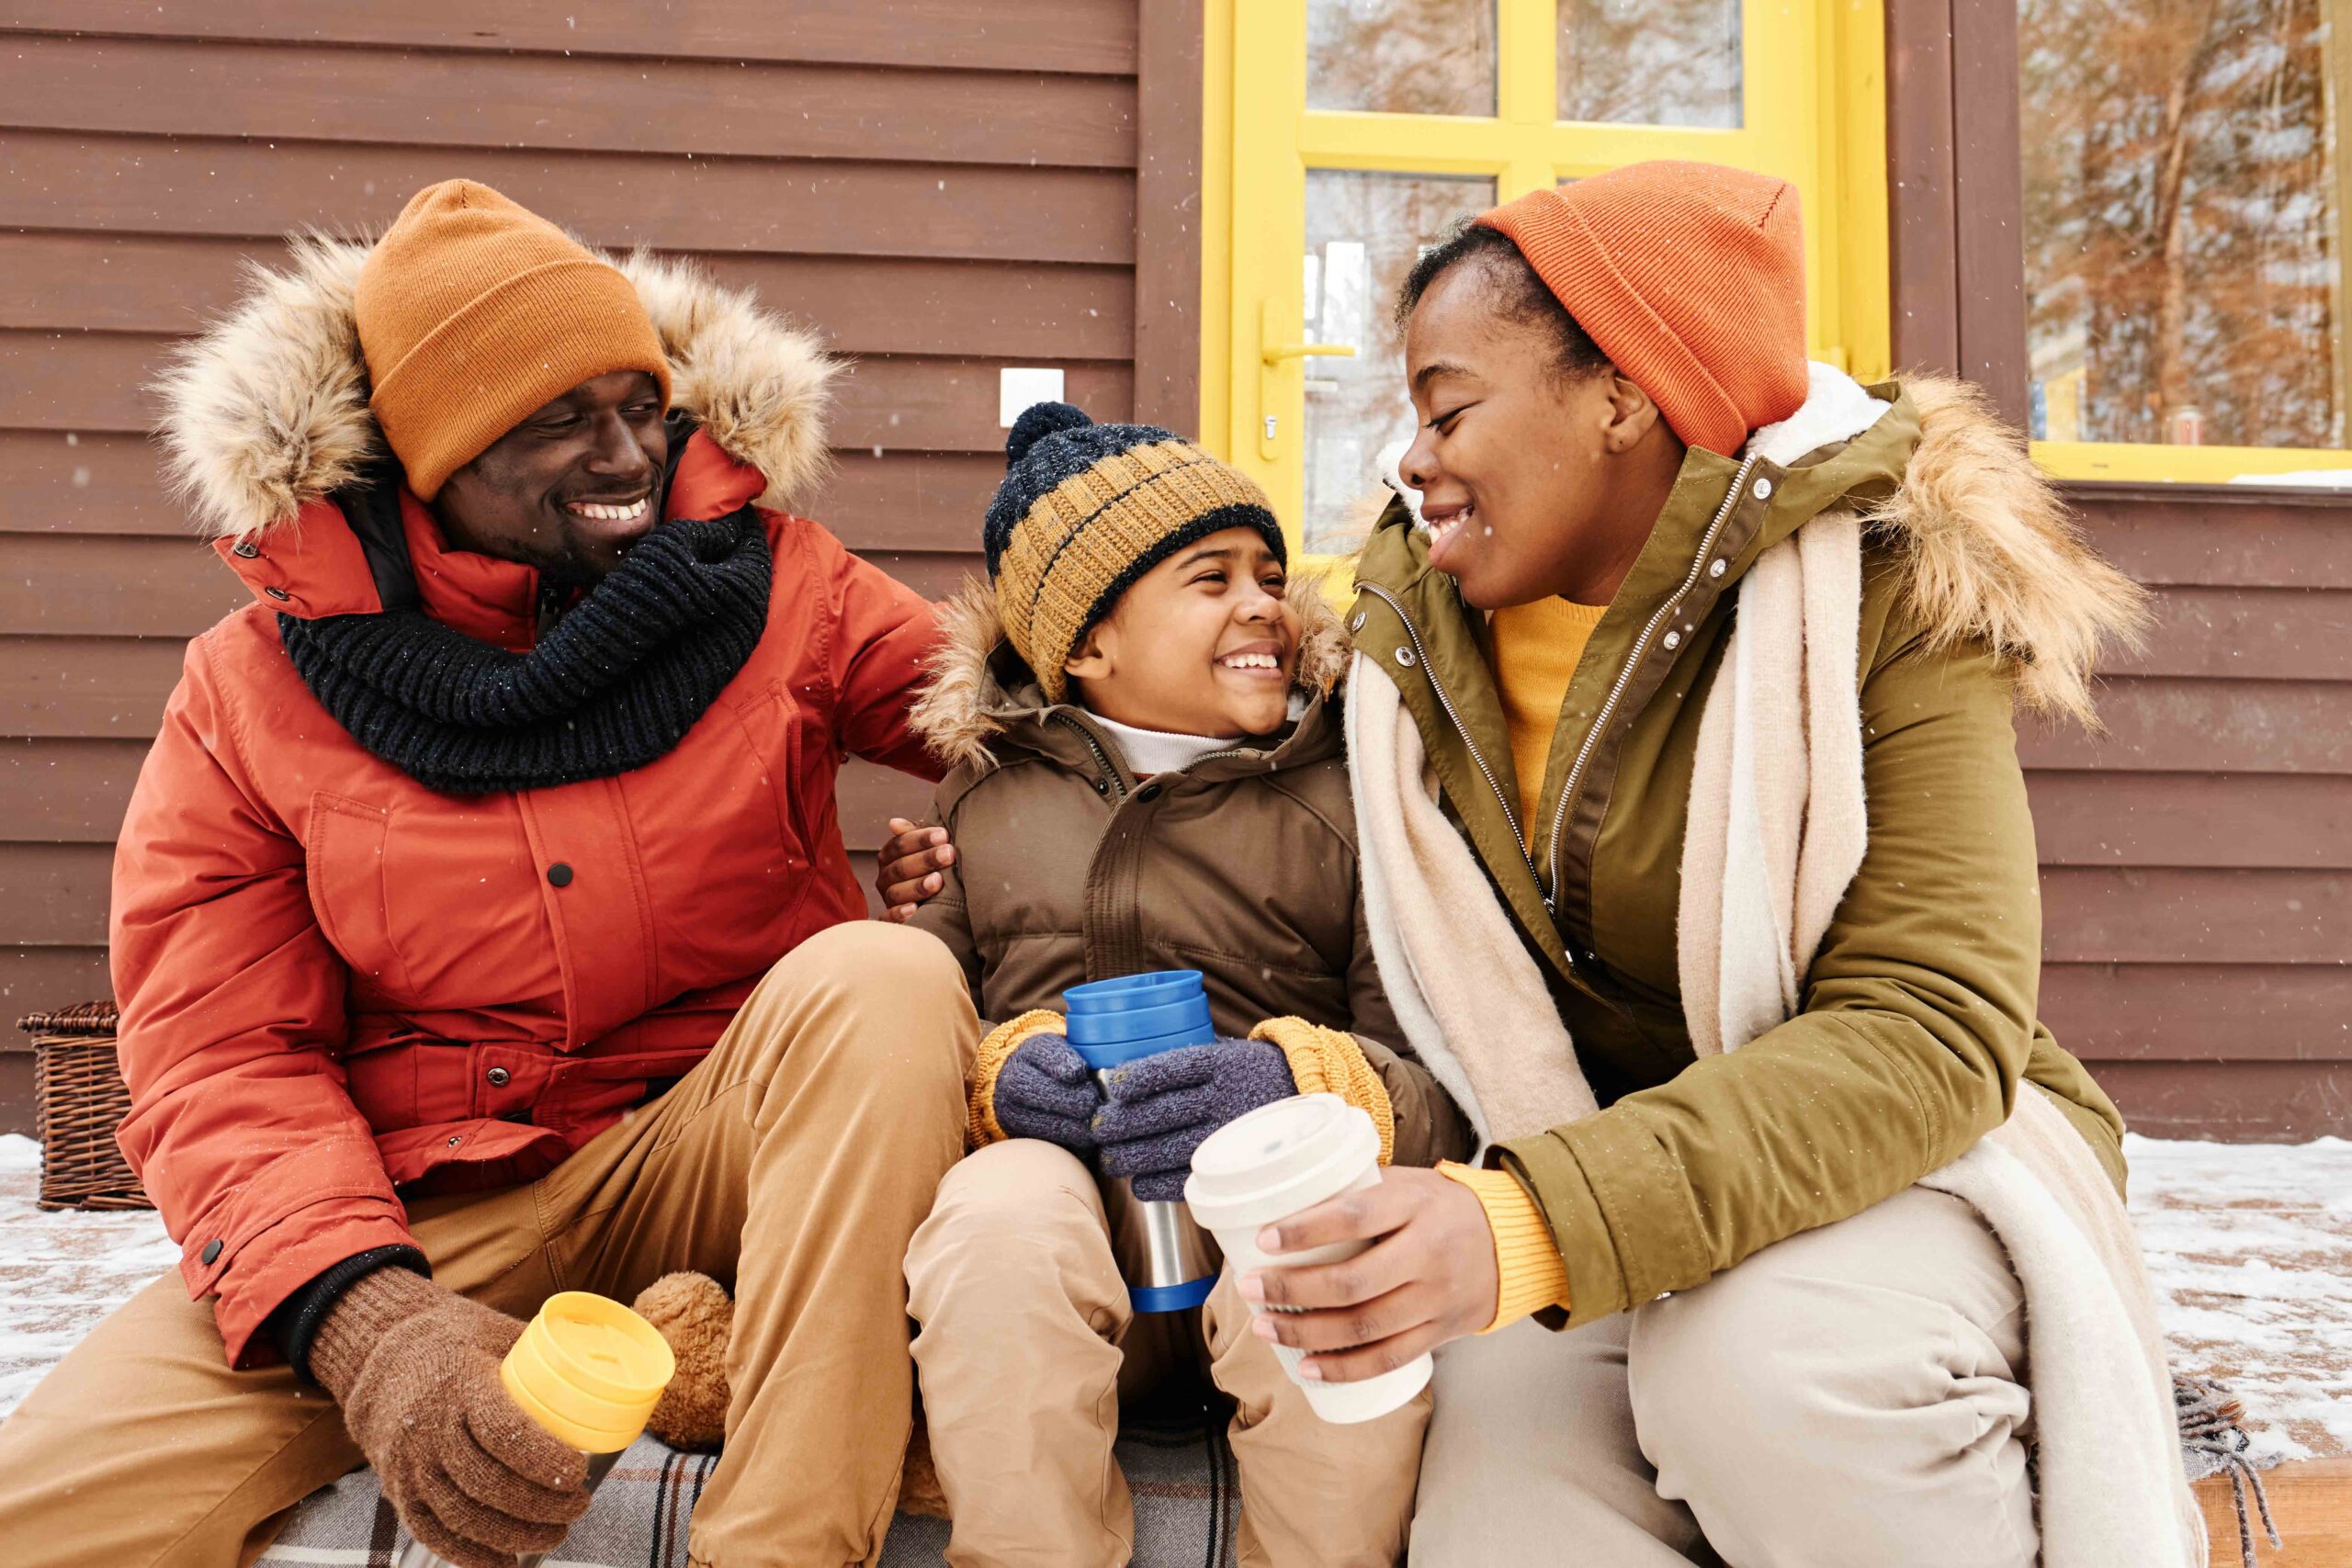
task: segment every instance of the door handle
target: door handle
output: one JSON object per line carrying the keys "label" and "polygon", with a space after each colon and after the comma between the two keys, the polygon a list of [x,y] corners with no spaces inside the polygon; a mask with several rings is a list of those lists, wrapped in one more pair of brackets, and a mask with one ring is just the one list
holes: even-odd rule
{"label": "door handle", "polygon": [[1258,447],[1261,460],[1272,463],[1280,459],[1279,421],[1283,391],[1283,372],[1288,362],[1309,357],[1353,357],[1359,352],[1353,344],[1280,342],[1297,327],[1285,323],[1278,313],[1275,300],[1269,299],[1261,303],[1261,362]]}
{"label": "door handle", "polygon": [[1261,356],[1265,366],[1272,367],[1288,359],[1314,356],[1355,357],[1359,350],[1352,344],[1294,344],[1264,349]]}

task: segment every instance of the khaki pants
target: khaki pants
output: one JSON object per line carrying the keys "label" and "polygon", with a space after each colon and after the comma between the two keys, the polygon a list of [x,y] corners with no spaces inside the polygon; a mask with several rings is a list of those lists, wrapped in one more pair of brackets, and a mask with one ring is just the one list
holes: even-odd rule
{"label": "khaki pants", "polygon": [[[420,1201],[412,1227],[440,1283],[520,1317],[559,1290],[594,1291],[626,1302],[666,1271],[700,1269],[737,1289],[726,1451],[693,1517],[692,1559],[712,1568],[871,1562],[890,1520],[912,1416],[902,1252],[962,1146],[964,1075],[978,1029],[956,964],[933,938],[899,928],[860,923],[814,936],[773,969],[705,1061],[651,1106],[601,1134],[538,1183],[502,1192]],[[226,1568],[253,1562],[297,1501],[360,1464],[334,1404],[280,1368],[230,1371],[209,1303],[191,1303],[174,1272],[96,1326],[0,1429],[0,1539],[8,1568]]]}
{"label": "khaki pants", "polygon": [[1915,1187],[1847,1221],[1781,1241],[1702,1286],[1562,1335],[1528,1322],[1438,1352],[1437,1398],[1411,1545],[1414,1568],[1543,1562],[1599,1568],[1722,1562],[1733,1568],[2030,1568],[2039,1554],[2023,1450],[2027,1424],[2021,1292],[1993,1235],[1961,1201]]}
{"label": "khaki pants", "polygon": [[1176,1360],[1205,1348],[1211,1378],[1238,1405],[1230,1430],[1244,1494],[1238,1548],[1243,1564],[1392,1565],[1401,1558],[1430,1406],[1428,1393],[1376,1422],[1344,1426],[1322,1422],[1249,1324],[1250,1313],[1227,1277],[1200,1312],[1198,1340],[1182,1314],[1135,1314],[1114,1261],[1096,1179],[1083,1163],[1050,1143],[1019,1139],[981,1148],[949,1172],[906,1258],[911,1312],[922,1326],[913,1345],[934,1464],[954,1520],[948,1561],[957,1568],[1018,1564],[1115,1568],[1130,1560],[1134,1535],[1132,1500],[1114,1454],[1122,1390],[1134,1398]]}

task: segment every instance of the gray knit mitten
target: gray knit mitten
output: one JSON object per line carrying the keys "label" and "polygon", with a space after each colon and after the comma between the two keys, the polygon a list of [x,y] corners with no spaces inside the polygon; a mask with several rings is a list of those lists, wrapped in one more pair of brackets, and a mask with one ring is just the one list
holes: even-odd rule
{"label": "gray knit mitten", "polygon": [[1250,1111],[1297,1092],[1284,1052],[1270,1042],[1220,1038],[1211,1043],[1155,1055],[1111,1070],[1107,1079],[1107,1102],[1093,1125],[1102,1146],[1097,1166],[1106,1176],[1131,1178],[1135,1196],[1148,1201],[1180,1200],[1193,1151],[1213,1132]]}
{"label": "gray knit mitten", "polygon": [[993,1086],[992,1108],[998,1123],[1010,1136],[1047,1140],[1086,1158],[1092,1154],[1097,1143],[1091,1122],[1103,1104],[1103,1094],[1085,1062],[1059,1032],[1040,1032],[1023,1041],[1005,1062]]}

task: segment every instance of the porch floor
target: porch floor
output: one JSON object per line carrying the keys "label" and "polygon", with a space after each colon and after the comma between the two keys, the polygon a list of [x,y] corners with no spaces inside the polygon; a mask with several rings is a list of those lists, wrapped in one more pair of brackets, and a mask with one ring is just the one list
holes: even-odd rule
{"label": "porch floor", "polygon": [[[2132,1136],[2126,1146],[2132,1171],[2132,1209],[2156,1285],[2175,1369],[2223,1382],[2245,1405],[2256,1464],[2269,1467],[2268,1483],[2289,1550],[2262,1559],[2283,1567],[2352,1562],[2352,1141],[2330,1138],[2294,1146],[2160,1141]],[[45,1213],[35,1206],[39,1147],[24,1136],[0,1136],[0,1416],[4,1416],[99,1317],[176,1262],[177,1251],[153,1213]],[[2236,1524],[2223,1477],[2199,1485],[2215,1528],[2216,1562],[2233,1561]]]}

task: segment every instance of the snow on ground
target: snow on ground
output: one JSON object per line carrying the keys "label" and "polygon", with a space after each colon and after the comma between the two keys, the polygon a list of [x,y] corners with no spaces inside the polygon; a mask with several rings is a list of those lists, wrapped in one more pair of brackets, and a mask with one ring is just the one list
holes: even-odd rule
{"label": "snow on ground", "polygon": [[2227,1384],[2247,1409],[2258,1461],[2352,1453],[2352,1141],[2330,1137],[2303,1145],[2230,1145],[2126,1137],[2133,1216],[2160,1297],[2160,1314],[2177,1371],[2201,1372]]}
{"label": "snow on ground", "polygon": [[[2132,1206],[2158,1292],[2176,1370],[2218,1376],[2243,1400],[2263,1461],[2352,1452],[2352,1142],[2331,1138],[2298,1145],[2169,1142],[2133,1137],[2126,1143],[2132,1173]],[[153,1213],[49,1213],[35,1206],[39,1146],[22,1136],[0,1136],[0,1416],[12,1408],[96,1320],[176,1263],[178,1252]]]}
{"label": "snow on ground", "polygon": [[161,1220],[152,1213],[44,1212],[36,1207],[40,1146],[22,1135],[0,1135],[0,1416],[14,1408],[42,1374],[102,1316],[177,1262],[179,1248],[166,1238]]}

